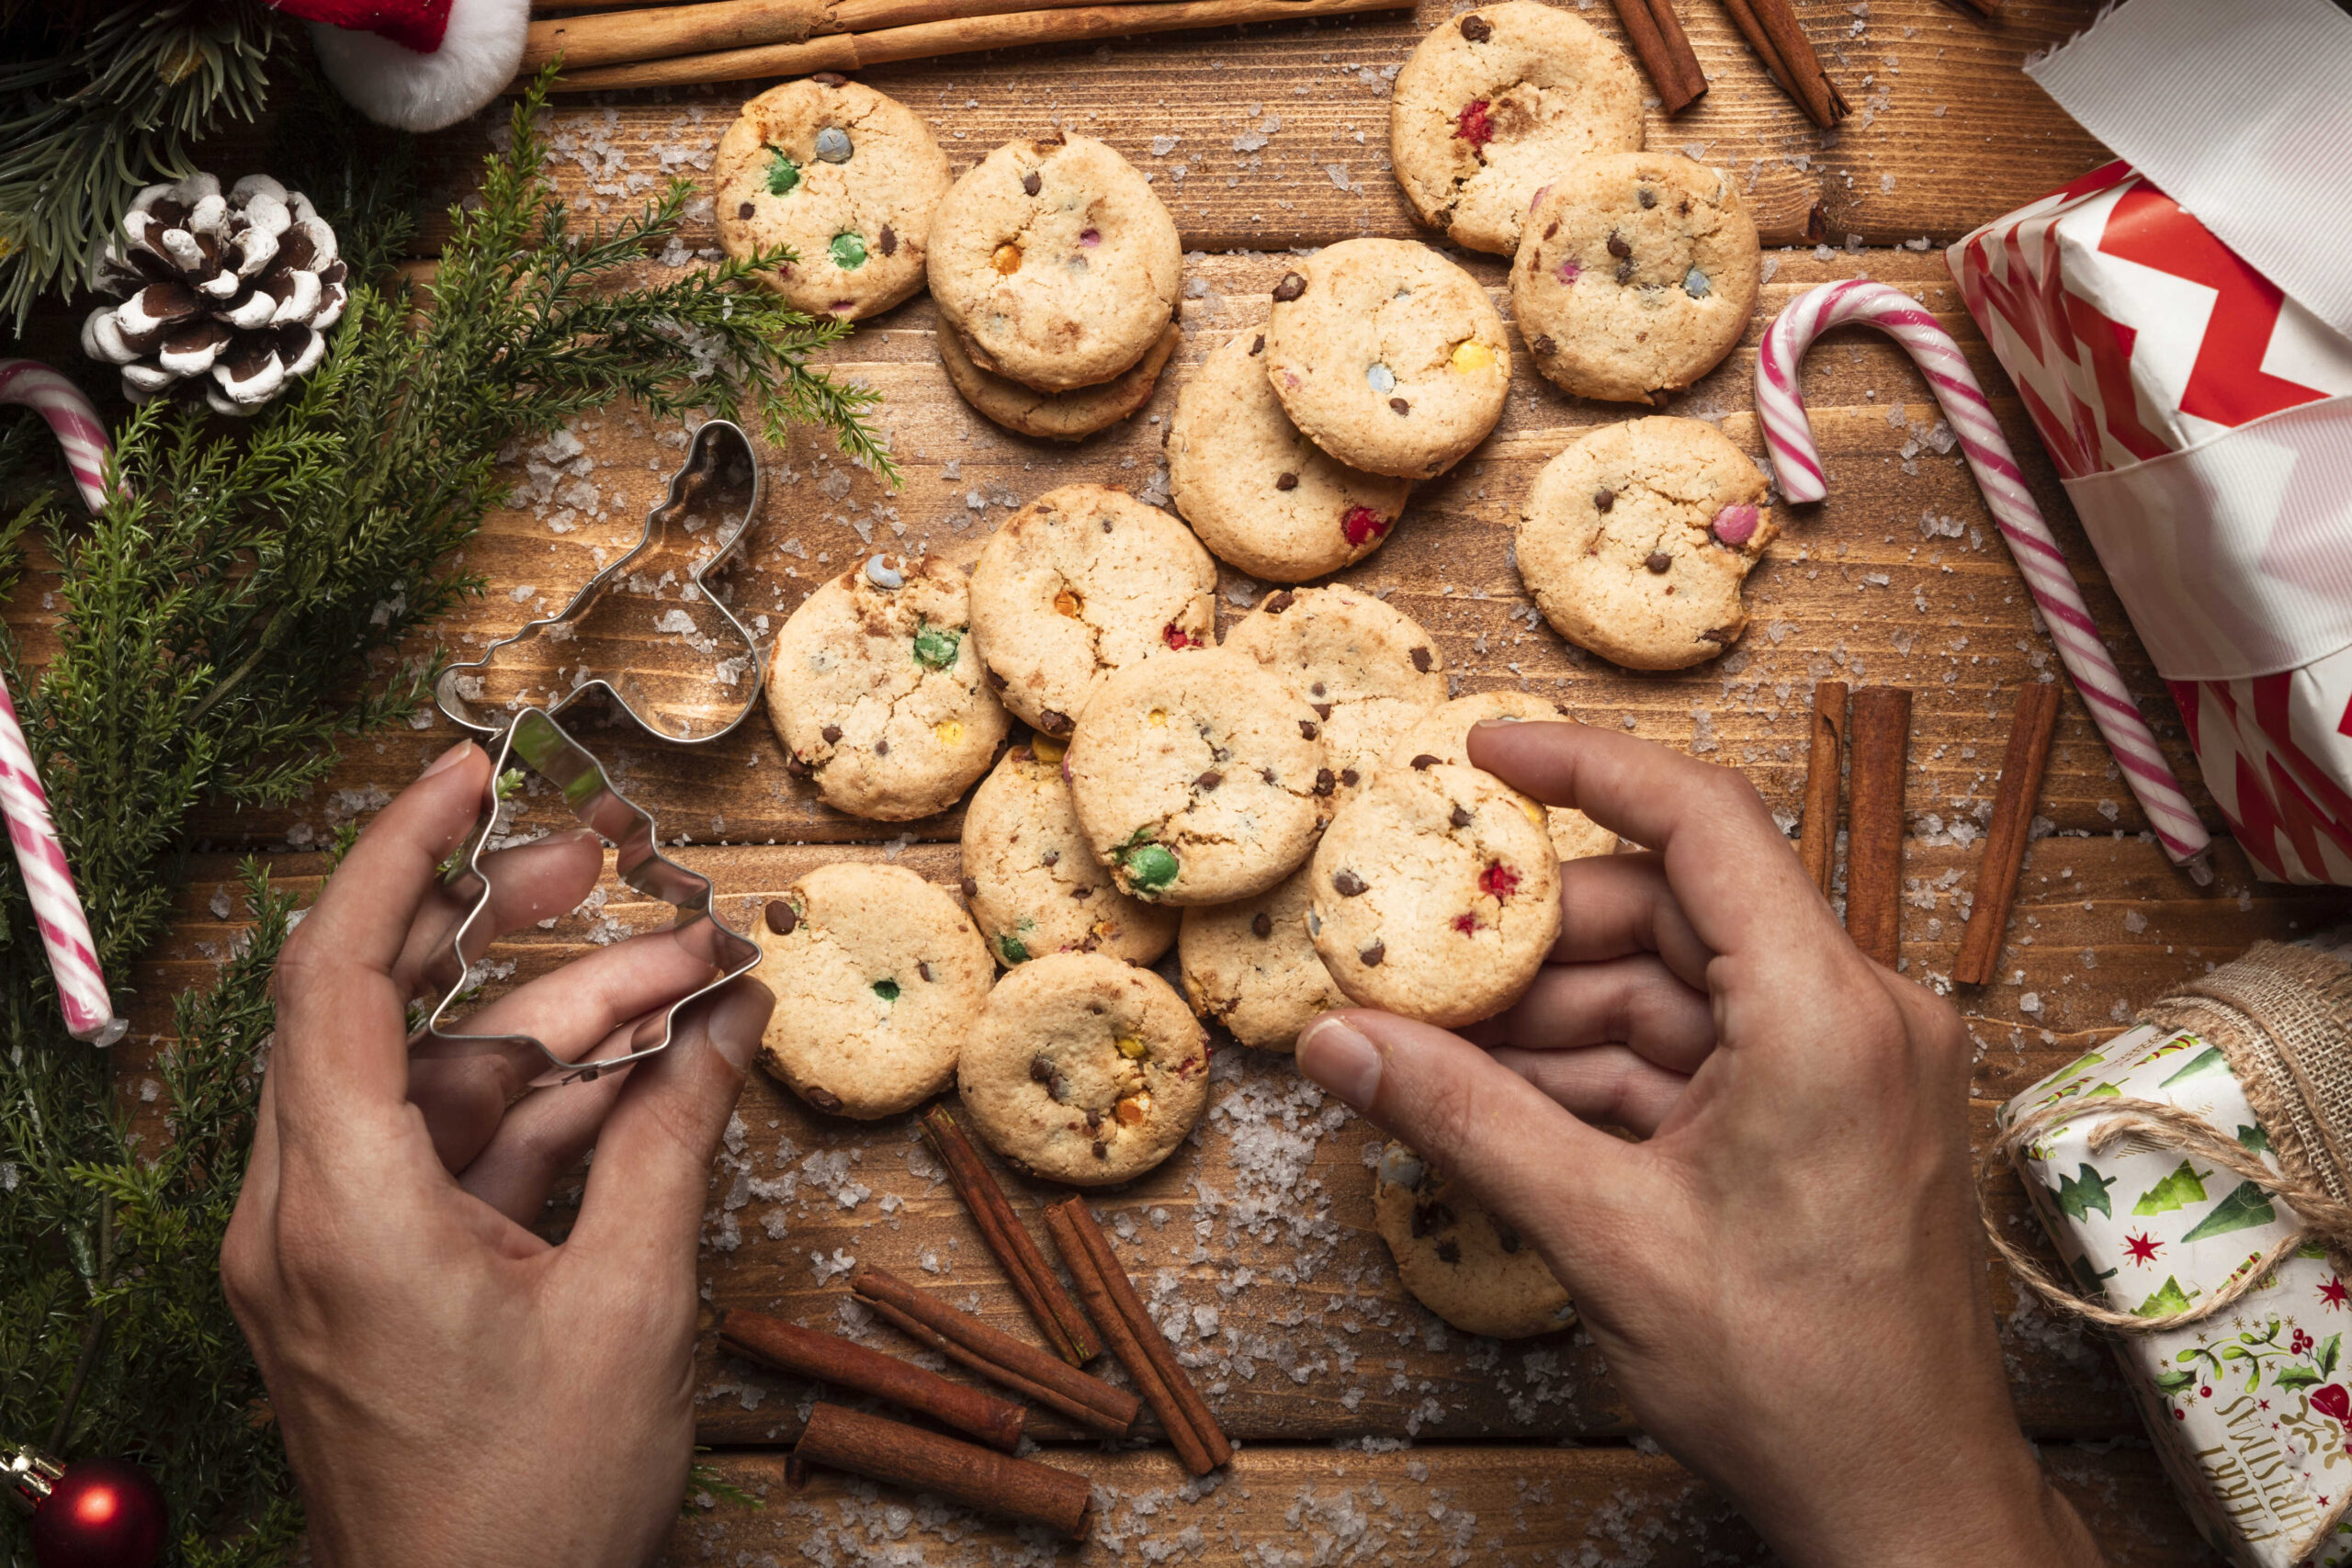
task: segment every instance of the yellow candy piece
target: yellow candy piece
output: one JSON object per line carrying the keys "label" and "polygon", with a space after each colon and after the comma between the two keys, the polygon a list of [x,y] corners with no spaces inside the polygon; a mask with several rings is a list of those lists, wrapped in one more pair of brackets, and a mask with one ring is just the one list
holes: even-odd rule
{"label": "yellow candy piece", "polygon": [[1489,367],[1494,364],[1494,355],[1484,344],[1474,340],[1465,340],[1455,348],[1452,356],[1452,363],[1457,371],[1466,373]]}
{"label": "yellow candy piece", "polygon": [[1154,708],[1147,714],[1147,723],[1153,727],[1165,727],[1167,720],[1167,715],[1164,709]]}
{"label": "yellow candy piece", "polygon": [[1105,919],[1095,922],[1090,929],[1092,934],[1097,940],[1106,942],[1115,940],[1119,933],[1119,928],[1115,921]]}
{"label": "yellow candy piece", "polygon": [[1523,812],[1531,822],[1540,828],[1545,826],[1546,820],[1543,807],[1539,804],[1522,796],[1520,803]]}
{"label": "yellow candy piece", "polygon": [[964,726],[959,720],[950,718],[940,721],[933,726],[934,734],[944,745],[954,746],[962,740],[965,732]]}
{"label": "yellow candy piece", "polygon": [[1033,736],[1030,744],[1032,753],[1040,762],[1057,763],[1062,761],[1067,750],[1067,742],[1039,734]]}
{"label": "yellow candy piece", "polygon": [[1114,1044],[1121,1055],[1130,1060],[1140,1060],[1147,1053],[1147,1046],[1138,1037],[1122,1036],[1114,1038]]}
{"label": "yellow candy piece", "polygon": [[1010,276],[1020,268],[1023,259],[1023,254],[1019,246],[1010,243],[1001,245],[993,254],[992,262],[994,268],[1000,275]]}

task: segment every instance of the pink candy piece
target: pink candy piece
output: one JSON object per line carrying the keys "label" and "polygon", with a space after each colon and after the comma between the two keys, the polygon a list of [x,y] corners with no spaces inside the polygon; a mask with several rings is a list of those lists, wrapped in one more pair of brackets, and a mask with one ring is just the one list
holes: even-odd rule
{"label": "pink candy piece", "polygon": [[1756,382],[1758,413],[1781,493],[1792,503],[1818,501],[1826,494],[1823,473],[1799,389],[1799,365],[1807,347],[1822,333],[1850,321],[1874,327],[1895,338],[1914,358],[1942,408],[2067,669],[2165,850],[2201,883],[2210,881],[2209,835],[2180,787],[2097,628],[1965,357],[1932,315],[1908,296],[1883,283],[1856,279],[1815,288],[1792,302],[1770,325],[1759,346]]}
{"label": "pink candy piece", "polygon": [[1082,246],[1091,247],[1098,246],[1101,242],[1101,236],[1098,230],[1091,228],[1082,231],[1080,237],[1080,242]]}
{"label": "pink candy piece", "polygon": [[1754,505],[1736,504],[1724,507],[1713,518],[1712,527],[1715,537],[1724,545],[1735,547],[1745,545],[1755,534],[1759,521],[1759,512]]}
{"label": "pink candy piece", "polygon": [[1549,182],[1537,188],[1531,199],[1530,208],[1531,213],[1534,210],[1550,188]]}
{"label": "pink candy piece", "polygon": [[1577,262],[1572,258],[1563,260],[1555,270],[1555,276],[1563,285],[1573,285],[1580,275],[1581,269]]}

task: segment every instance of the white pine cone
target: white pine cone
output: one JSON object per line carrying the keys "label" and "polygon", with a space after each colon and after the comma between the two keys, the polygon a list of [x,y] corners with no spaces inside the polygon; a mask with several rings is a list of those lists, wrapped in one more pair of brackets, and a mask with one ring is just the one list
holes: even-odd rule
{"label": "white pine cone", "polygon": [[264,175],[243,178],[223,197],[217,176],[199,173],[176,183],[149,186],[133,200],[123,220],[123,237],[110,245],[91,279],[99,290],[129,297],[94,310],[84,322],[81,345],[89,356],[120,367],[123,393],[135,403],[161,394],[190,402],[200,396],[218,413],[244,416],[254,413],[317,366],[325,350],[325,332],[340,319],[347,300],[346,266],[337,256],[335,236],[304,197]]}

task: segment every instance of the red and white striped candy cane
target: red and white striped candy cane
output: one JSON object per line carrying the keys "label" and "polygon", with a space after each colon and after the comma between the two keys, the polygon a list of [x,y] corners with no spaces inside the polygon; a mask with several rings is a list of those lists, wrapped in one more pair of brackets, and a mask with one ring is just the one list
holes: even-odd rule
{"label": "red and white striped candy cane", "polygon": [[85,504],[94,514],[102,509],[107,498],[104,470],[110,442],[94,407],[74,384],[44,363],[28,359],[0,358],[0,404],[17,404],[35,409],[49,424],[63,450],[69,468]]}
{"label": "red and white striped candy cane", "polygon": [[2204,857],[2211,840],[2166,762],[2092,621],[2059,547],[2033,500],[1978,382],[1953,340],[1918,302],[1886,284],[1856,279],[1815,288],[1788,305],[1767,329],[1759,350],[1756,386],[1758,414],[1781,492],[1791,502],[1815,502],[1826,495],[1823,473],[1798,385],[1801,358],[1818,334],[1844,323],[1858,322],[1886,332],[1909,352],[1935,394],[2077,688],[2168,855],[2204,882],[2211,877]]}
{"label": "red and white striped candy cane", "polygon": [[[0,682],[0,806],[57,985],[68,1032],[98,1046],[112,1045],[128,1031],[128,1021],[116,1016],[82,903],[49,810],[46,795],[4,681]],[[107,500],[104,471],[110,443],[93,406],[69,380],[39,361],[0,358],[0,402],[27,405],[40,412],[58,438],[83,499],[95,513]]]}

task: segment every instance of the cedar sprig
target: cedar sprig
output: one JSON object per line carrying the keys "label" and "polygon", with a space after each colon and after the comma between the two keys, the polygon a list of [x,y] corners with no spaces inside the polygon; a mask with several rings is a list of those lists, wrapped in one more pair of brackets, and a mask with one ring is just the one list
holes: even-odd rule
{"label": "cedar sprig", "polygon": [[[0,425],[0,587],[18,570],[28,534],[46,543],[54,644],[38,671],[5,636],[0,655],[112,980],[121,989],[176,907],[189,813],[205,801],[261,807],[291,802],[330,773],[339,744],[418,713],[440,666],[414,650],[421,632],[482,586],[453,560],[505,491],[496,455],[618,397],[666,412],[751,411],[775,434],[805,414],[888,475],[869,394],[834,384],[808,358],[844,330],[737,287],[742,268],[721,265],[646,282],[646,260],[676,235],[685,201],[675,190],[611,231],[576,235],[544,175],[537,93],[518,108],[508,150],[489,159],[477,204],[456,215],[433,276],[411,285],[385,266],[412,230],[379,139],[353,130],[306,133],[344,166],[290,171],[331,215],[356,269],[349,307],[318,370],[281,401],[244,423],[151,402],[119,423],[115,463],[130,491],[87,519],[17,412]],[[166,1488],[178,1536],[166,1561],[206,1568],[284,1562],[300,1529],[281,1452],[261,1410],[263,1389],[219,1289],[216,1259],[250,1146],[259,1060],[273,1022],[266,978],[295,905],[248,866],[240,893],[248,929],[209,987],[176,998],[174,1043],[143,1083],[62,1033],[39,937],[14,866],[0,860],[0,1433],[147,1461]],[[0,1564],[24,1561],[19,1525],[0,1516]]]}

